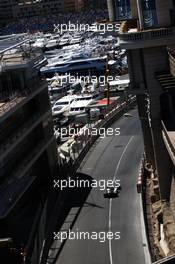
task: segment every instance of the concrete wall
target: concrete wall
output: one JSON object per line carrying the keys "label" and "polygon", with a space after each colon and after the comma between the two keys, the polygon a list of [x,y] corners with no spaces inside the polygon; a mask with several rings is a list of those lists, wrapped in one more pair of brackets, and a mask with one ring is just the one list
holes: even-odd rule
{"label": "concrete wall", "polygon": [[143,49],[144,58],[146,85],[148,90],[150,101],[150,107],[151,127],[155,158],[156,168],[159,180],[161,197],[163,199],[169,199],[170,191],[170,186],[172,175],[172,163],[169,156],[165,146],[162,138],[161,119],[161,115],[160,96],[163,92],[162,88],[155,77],[155,72],[163,72],[169,70],[168,56],[167,55],[166,47],[156,47],[158,48]]}
{"label": "concrete wall", "polygon": [[149,122],[147,111],[147,97],[145,93],[147,86],[146,88],[145,79],[145,71],[143,63],[143,54],[142,50],[131,50],[133,51],[128,51],[128,61],[130,77],[131,85],[132,88],[138,91],[137,100],[138,106],[139,116],[141,120],[141,124],[143,133],[145,152],[147,160],[148,164],[149,162],[155,169],[155,163],[154,152],[153,148],[152,139]]}
{"label": "concrete wall", "polygon": [[[152,165],[156,169],[159,179],[161,198],[164,199],[169,199],[172,174],[172,163],[169,156],[165,146],[162,138],[161,119],[161,113],[160,96],[163,92],[161,87],[155,76],[156,72],[163,72],[169,70],[169,64],[167,52],[166,47],[157,47],[153,48],[148,48],[128,51],[129,70],[130,70],[131,85],[139,87],[138,91],[141,93],[138,97],[139,113],[141,120],[144,139],[145,148],[147,159]],[[145,95],[143,95],[147,93],[149,96],[150,104],[150,108],[148,109]]]}
{"label": "concrete wall", "polygon": [[140,49],[136,49],[138,50],[127,51],[127,55],[129,68],[130,76],[131,85],[136,86],[138,86],[139,85],[141,89],[145,89],[144,76],[144,74],[142,64],[141,50]]}

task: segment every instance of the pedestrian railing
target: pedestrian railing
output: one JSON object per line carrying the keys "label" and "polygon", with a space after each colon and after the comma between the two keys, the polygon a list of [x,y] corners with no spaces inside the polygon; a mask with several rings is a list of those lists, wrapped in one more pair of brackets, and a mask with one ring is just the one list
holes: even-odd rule
{"label": "pedestrian railing", "polygon": [[27,81],[27,84],[24,89],[23,89],[16,91],[10,93],[12,94],[6,94],[0,93],[0,117],[17,105],[37,90],[41,88],[41,86],[45,84],[47,83],[38,77]]}

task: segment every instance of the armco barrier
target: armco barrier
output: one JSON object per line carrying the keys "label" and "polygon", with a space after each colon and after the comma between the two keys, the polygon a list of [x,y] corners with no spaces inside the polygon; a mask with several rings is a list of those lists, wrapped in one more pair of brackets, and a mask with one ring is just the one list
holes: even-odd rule
{"label": "armco barrier", "polygon": [[167,257],[155,262],[152,263],[154,264],[174,264],[175,262],[175,255],[169,257]]}
{"label": "armco barrier", "polygon": [[142,186],[144,174],[144,163],[145,163],[144,159],[142,159],[139,171],[139,173],[137,181],[137,192],[140,193],[142,192]]}
{"label": "armco barrier", "polygon": [[143,157],[140,170],[139,173],[141,177],[141,183],[140,187],[141,191],[140,193],[142,202],[142,206],[144,219],[145,228],[147,244],[148,246],[148,250],[151,263],[154,261],[154,257],[152,251],[152,245],[149,234],[149,227],[150,225],[148,216],[149,210],[148,212],[147,195],[147,178],[150,177],[151,169],[152,168],[148,168],[148,164],[146,163],[146,159],[144,155]]}

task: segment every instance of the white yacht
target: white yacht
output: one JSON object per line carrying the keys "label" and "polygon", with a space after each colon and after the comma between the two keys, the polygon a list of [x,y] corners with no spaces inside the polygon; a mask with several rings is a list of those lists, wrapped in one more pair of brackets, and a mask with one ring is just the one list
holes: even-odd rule
{"label": "white yacht", "polygon": [[83,100],[81,101],[77,101],[76,103],[76,101],[73,103],[72,104],[70,107],[70,109],[68,113],[68,116],[72,116],[81,114],[85,113],[85,110],[87,106],[92,102],[88,100]]}
{"label": "white yacht", "polygon": [[72,116],[81,114],[85,113],[86,109],[87,106],[99,98],[99,94],[93,93],[95,94],[86,94],[78,95],[76,99],[74,101],[70,106],[69,112],[67,114],[68,116]]}
{"label": "white yacht", "polygon": [[71,40],[70,39],[70,44],[73,45],[74,44],[78,44],[82,42],[82,37],[80,36],[73,36]]}
{"label": "white yacht", "polygon": [[48,90],[50,98],[50,99],[52,106],[55,102],[57,100],[66,95],[68,91],[70,88],[70,86],[68,82],[68,77],[66,76],[59,76],[56,74],[53,78],[47,79],[48,83]]}
{"label": "white yacht", "polygon": [[68,46],[64,46],[62,49],[62,51],[66,51],[64,52],[71,51],[75,51],[80,49],[81,47],[81,45],[79,44],[72,44]]}
{"label": "white yacht", "polygon": [[64,113],[64,112],[69,111],[69,110],[71,103],[73,103],[75,100],[77,96],[75,95],[67,95],[69,96],[65,96],[55,102],[54,106],[52,108],[52,114],[53,116],[57,116]]}
{"label": "white yacht", "polygon": [[69,52],[71,53],[66,53],[66,54],[62,52],[59,53],[59,54],[51,58],[48,58],[48,65],[54,65],[56,62],[56,64],[59,63],[64,62],[72,58],[72,54],[74,53]]}
{"label": "white yacht", "polygon": [[45,33],[47,34],[43,34],[43,37],[48,40],[49,40],[54,36],[50,33]]}
{"label": "white yacht", "polygon": [[71,36],[70,34],[64,34],[60,39],[59,46],[62,47],[64,46],[69,45]]}
{"label": "white yacht", "polygon": [[[125,79],[120,79],[109,82],[110,90],[112,90],[125,91],[125,88],[126,90],[129,86],[130,82],[129,78],[126,77]],[[126,76],[128,76],[127,74]]]}
{"label": "white yacht", "polygon": [[48,40],[44,38],[38,38],[32,46],[35,47],[44,49],[42,48],[45,48],[46,44],[47,46]]}
{"label": "white yacht", "polygon": [[66,95],[69,88],[67,86],[63,86],[61,87],[50,87],[48,88],[49,94],[51,105],[54,105],[55,101],[61,98]]}
{"label": "white yacht", "polygon": [[41,69],[41,73],[43,74],[47,74],[62,73],[62,74],[69,73],[86,72],[90,70],[94,71],[92,72],[99,71],[104,71],[106,66],[106,56],[102,57],[88,58],[86,55],[85,57],[79,56],[80,57],[77,56],[73,57],[72,57],[64,61],[56,61],[52,63],[50,63]]}
{"label": "white yacht", "polygon": [[52,36],[48,41],[48,42],[45,47],[46,50],[50,50],[55,49],[59,47],[59,35],[54,35],[56,36]]}
{"label": "white yacht", "polygon": [[45,55],[48,59],[50,58],[54,58],[56,56],[60,53],[60,49],[55,49],[53,50],[46,50]]}

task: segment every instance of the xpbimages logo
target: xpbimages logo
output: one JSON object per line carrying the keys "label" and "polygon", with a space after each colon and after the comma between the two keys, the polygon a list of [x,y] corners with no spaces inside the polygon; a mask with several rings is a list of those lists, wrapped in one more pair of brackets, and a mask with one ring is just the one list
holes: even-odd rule
{"label": "xpbimages logo", "polygon": [[92,179],[92,181],[90,181],[87,179],[85,180],[78,177],[74,179],[69,177],[68,179],[57,180],[55,179],[53,183],[54,184],[54,188],[57,188],[61,190],[62,191],[67,188],[96,188],[102,191],[106,190],[108,188],[113,188],[115,189],[121,187],[119,179],[112,180],[99,179],[101,180]]}
{"label": "xpbimages logo", "polygon": [[[105,138],[107,136],[119,136],[120,134],[120,128],[98,128],[92,127],[84,130],[81,130],[81,136],[99,136],[101,138]],[[76,128],[71,128],[73,127],[68,126],[68,128],[65,127],[58,129],[59,134],[60,132],[60,137],[63,138],[68,135],[71,137],[77,135],[78,132]]]}
{"label": "xpbimages logo", "polygon": [[77,227],[76,231],[72,231],[69,229],[68,231],[54,232],[54,240],[58,240],[62,242],[61,243],[68,239],[71,240],[97,240],[101,243],[103,243],[107,241],[108,240],[119,240],[120,238],[120,232],[113,232],[109,231],[109,232],[102,231],[98,232],[94,231],[89,232],[85,231],[79,231]]}
{"label": "xpbimages logo", "polygon": [[68,83],[70,84],[79,83],[77,82],[91,83],[99,85],[104,86],[108,83],[114,81],[118,81],[119,76],[108,76],[102,75],[98,76],[92,75],[93,76],[85,75],[87,76],[79,75],[78,73],[75,75],[77,76],[66,73],[65,75],[60,75],[60,85],[62,86]]}
{"label": "xpbimages logo", "polygon": [[117,32],[118,30],[118,26],[117,24],[107,23],[109,24],[101,23],[95,23],[91,25],[87,24],[81,24],[77,22],[78,23],[71,23],[70,21],[66,24],[54,24],[54,31],[58,33],[62,34],[66,32],[82,31],[85,32],[99,32],[99,34],[104,34],[107,32]]}

